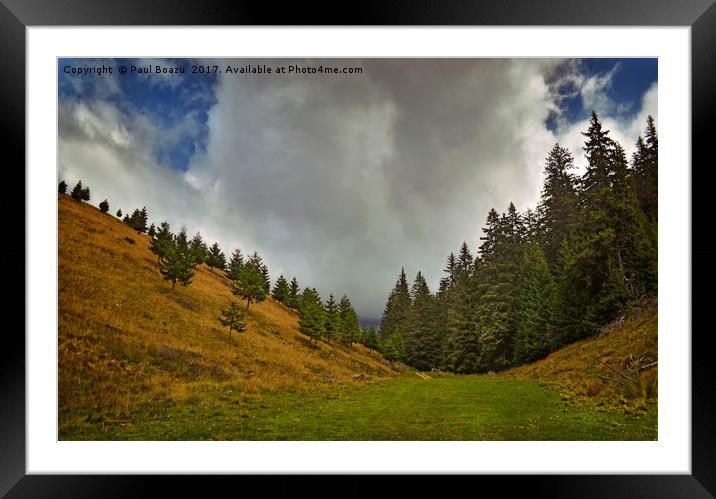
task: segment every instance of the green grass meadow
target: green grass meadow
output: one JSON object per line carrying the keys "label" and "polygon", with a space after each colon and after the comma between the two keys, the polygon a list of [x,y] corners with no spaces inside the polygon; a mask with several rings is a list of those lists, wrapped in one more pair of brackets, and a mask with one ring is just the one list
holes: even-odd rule
{"label": "green grass meadow", "polygon": [[375,382],[358,382],[310,392],[298,391],[247,397],[230,390],[207,386],[206,391],[181,403],[172,402],[135,413],[120,421],[87,418],[85,422],[67,426],[60,435],[61,440],[427,440],[657,440],[657,404],[650,404],[638,410],[599,407],[592,403],[581,404],[573,399],[564,400],[558,393],[546,389],[534,380],[502,379],[496,376],[462,376],[444,375],[431,379],[422,379],[411,373],[399,377]]}

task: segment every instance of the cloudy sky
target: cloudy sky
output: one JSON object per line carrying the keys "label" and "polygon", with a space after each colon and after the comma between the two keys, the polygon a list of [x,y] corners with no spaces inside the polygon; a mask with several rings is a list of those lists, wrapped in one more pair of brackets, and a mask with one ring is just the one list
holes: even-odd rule
{"label": "cloudy sky", "polygon": [[[322,296],[348,294],[362,319],[378,318],[402,265],[411,279],[421,269],[434,291],[447,255],[465,241],[475,250],[485,217],[492,206],[502,212],[512,200],[521,211],[535,207],[540,192],[544,159],[555,141],[572,150],[579,168],[584,166],[581,134],[593,109],[630,156],[648,114],[657,118],[657,59],[409,59],[283,60],[279,59],[179,60],[59,60],[59,177],[72,186],[79,179],[91,187],[93,205],[107,197],[112,211],[147,207],[152,222],[168,221],[174,230],[185,224],[191,236],[199,230],[209,244],[217,241],[227,256],[237,247],[245,254],[258,250],[275,278],[280,273],[318,289]],[[305,68],[331,67],[363,69],[360,74],[279,74],[275,68],[293,65]],[[119,66],[185,68],[185,74],[119,74]],[[227,74],[227,65],[238,69],[247,65],[272,67],[272,74]],[[102,66],[112,68],[112,74],[74,74],[71,69]],[[209,65],[209,73],[191,74],[192,65]]]}

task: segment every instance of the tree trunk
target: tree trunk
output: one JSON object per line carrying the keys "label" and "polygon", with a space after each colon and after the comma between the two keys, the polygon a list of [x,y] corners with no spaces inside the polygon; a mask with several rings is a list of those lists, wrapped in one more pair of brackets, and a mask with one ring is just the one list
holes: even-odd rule
{"label": "tree trunk", "polygon": [[622,283],[626,285],[626,279],[624,266],[621,251],[621,245],[618,240],[616,246],[616,254],[618,267],[620,275],[622,279]]}
{"label": "tree trunk", "polygon": [[248,311],[250,303],[250,299],[247,299],[247,304],[246,311]]}
{"label": "tree trunk", "polygon": [[229,329],[229,338],[231,337],[232,327],[230,324]]}

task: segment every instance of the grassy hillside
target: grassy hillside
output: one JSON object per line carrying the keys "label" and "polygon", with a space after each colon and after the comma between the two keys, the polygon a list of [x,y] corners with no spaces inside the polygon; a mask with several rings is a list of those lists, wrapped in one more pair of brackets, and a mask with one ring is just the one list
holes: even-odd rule
{"label": "grassy hillside", "polygon": [[246,332],[228,337],[228,330],[219,325],[217,317],[232,297],[228,279],[201,264],[190,287],[171,290],[171,285],[159,275],[156,258],[148,249],[148,236],[136,232],[110,214],[103,214],[92,206],[72,200],[69,196],[59,195],[58,301],[59,307],[59,420],[60,438],[77,438],[111,424],[132,425],[141,420],[163,419],[171,407],[188,406],[200,410],[210,408],[221,396],[237,400],[262,394],[282,392],[317,392],[341,383],[360,383],[397,374],[378,356],[355,344],[352,351],[323,343],[312,345],[297,329],[297,314],[270,299],[260,304],[252,304],[248,312]]}
{"label": "grassy hillside", "polygon": [[591,404],[601,407],[618,407],[627,412],[637,409],[645,410],[646,406],[657,402],[658,374],[657,354],[658,350],[658,322],[657,303],[654,299],[639,304],[618,320],[603,329],[599,335],[569,345],[551,354],[545,359],[501,373],[501,377],[538,380],[546,387],[560,393],[563,399],[578,405]]}

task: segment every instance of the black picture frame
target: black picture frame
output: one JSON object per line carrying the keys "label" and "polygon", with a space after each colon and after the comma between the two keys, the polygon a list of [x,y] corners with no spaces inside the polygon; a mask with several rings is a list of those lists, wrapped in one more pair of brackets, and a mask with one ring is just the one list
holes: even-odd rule
{"label": "black picture frame", "polygon": [[[362,2],[351,9],[294,3],[278,8],[273,3],[201,2],[174,0],[103,2],[88,0],[0,0],[0,129],[7,142],[4,151],[5,192],[0,198],[2,213],[15,213],[24,206],[25,178],[19,165],[25,165],[25,30],[26,26],[191,25],[426,25],[476,25],[675,26],[691,26],[692,112],[692,164],[698,164],[699,182],[691,185],[704,188],[703,170],[712,164],[707,139],[709,118],[715,114],[716,62],[716,6],[714,0],[600,1],[574,0],[528,1],[484,1],[452,0],[438,3],[412,0]],[[25,325],[23,313],[21,324],[11,328],[6,320],[0,358],[0,495],[11,497],[124,497],[142,495],[148,485],[160,485],[166,497],[175,489],[182,496],[205,495],[207,477],[185,476],[160,477],[115,475],[108,476],[26,475],[25,420]],[[716,493],[716,421],[711,412],[716,393],[710,368],[712,351],[708,346],[713,327],[692,328],[692,475],[480,476],[481,486],[524,487],[536,496],[601,497],[713,497]],[[25,307],[25,293],[16,292],[16,283],[24,282],[25,269],[17,263],[25,260],[24,224],[21,233],[16,214],[0,248],[7,286],[15,288],[3,299],[6,319]],[[264,492],[296,492],[313,490],[305,477],[289,477],[282,481],[243,476],[212,477],[231,490],[238,479],[244,491],[259,479]],[[706,224],[708,197],[692,194],[692,227]],[[692,255],[703,259],[714,256],[715,248],[692,243]],[[692,293],[692,307],[703,311],[711,293]],[[707,282],[714,270],[699,273],[696,280]]]}

